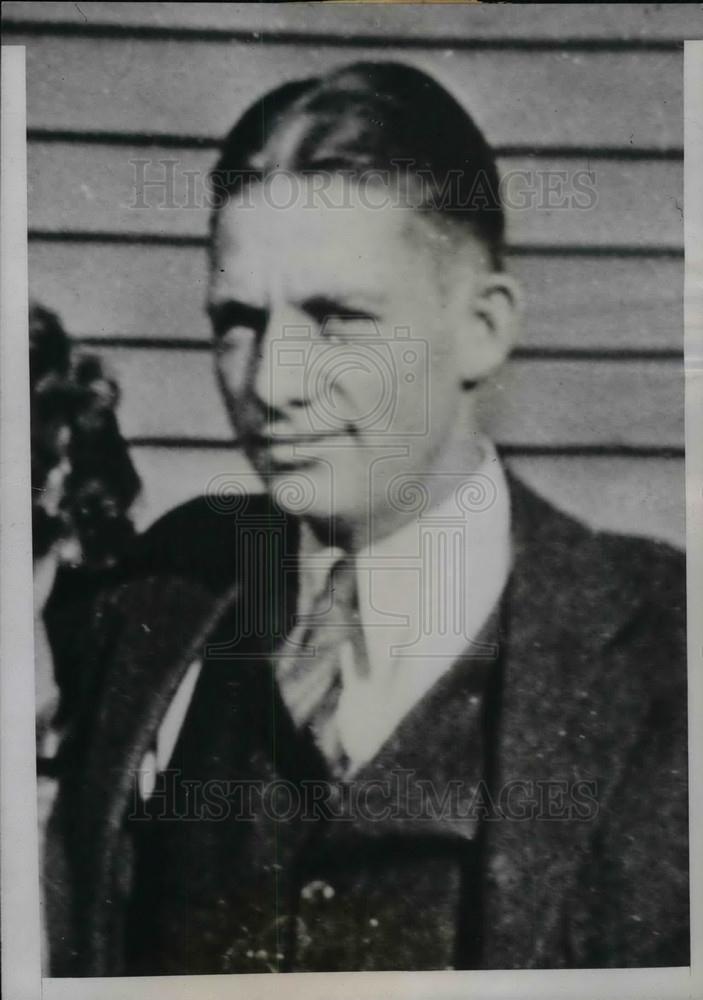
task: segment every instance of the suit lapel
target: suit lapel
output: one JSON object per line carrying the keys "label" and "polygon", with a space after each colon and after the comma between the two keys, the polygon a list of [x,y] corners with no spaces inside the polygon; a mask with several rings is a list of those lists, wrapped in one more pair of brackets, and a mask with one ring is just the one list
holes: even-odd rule
{"label": "suit lapel", "polygon": [[[243,662],[268,656],[271,646],[292,625],[297,589],[298,523],[266,504],[265,509],[227,518],[219,511],[215,526],[232,554],[227,580],[219,580],[214,592],[196,573],[167,573],[127,584],[120,609],[121,630],[106,653],[110,661],[83,757],[88,762],[77,796],[78,827],[81,831],[80,883],[85,915],[80,931],[89,937],[81,943],[92,967],[89,974],[102,975],[119,964],[119,957],[109,954],[110,924],[125,900],[115,898],[116,890],[126,897],[129,891],[129,860],[119,846],[123,822],[137,788],[136,774],[164,715],[189,665],[196,659],[241,658]],[[233,641],[212,646],[218,627],[226,617]]]}
{"label": "suit lapel", "polygon": [[[623,743],[636,739],[646,707],[636,674],[626,669],[607,671],[608,658],[619,632],[638,610],[637,592],[608,565],[607,550],[600,537],[553,509],[511,478],[514,561],[509,591],[507,647],[503,649],[503,671],[494,788],[503,808],[520,802],[521,793],[534,802],[532,818],[503,818],[487,827],[485,918],[489,945],[486,960],[490,968],[538,967],[568,965],[571,932],[568,899],[576,884],[578,867],[590,851],[601,808],[624,760]],[[626,721],[612,716],[625,703],[633,709]],[[613,732],[622,737],[619,755],[612,754]],[[574,802],[574,795],[581,795],[581,806]]]}
{"label": "suit lapel", "polygon": [[90,937],[89,952],[94,958],[96,974],[103,974],[108,956],[104,953],[108,939],[107,929],[111,908],[115,904],[116,850],[125,812],[130,809],[130,797],[137,793],[136,773],[160,722],[189,664],[203,656],[207,640],[237,598],[239,589],[235,584],[216,600],[210,593],[178,580],[166,581],[152,579],[131,590],[124,612],[125,630],[118,640],[117,654],[110,665],[88,752],[89,765],[80,793],[80,819],[84,855],[80,860],[88,913],[84,926]]}

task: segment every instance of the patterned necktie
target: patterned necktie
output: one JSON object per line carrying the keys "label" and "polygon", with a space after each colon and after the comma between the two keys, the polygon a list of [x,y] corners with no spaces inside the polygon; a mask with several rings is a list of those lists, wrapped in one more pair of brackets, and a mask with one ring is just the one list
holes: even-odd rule
{"label": "patterned necktie", "polygon": [[335,717],[343,685],[344,671],[364,662],[363,634],[358,609],[354,563],[350,556],[342,556],[333,563],[320,590],[314,597],[311,609],[296,626],[276,655],[276,676],[281,695],[296,725],[300,728],[308,727],[319,749],[327,761],[334,776],[341,779],[350,765],[340,739]]}

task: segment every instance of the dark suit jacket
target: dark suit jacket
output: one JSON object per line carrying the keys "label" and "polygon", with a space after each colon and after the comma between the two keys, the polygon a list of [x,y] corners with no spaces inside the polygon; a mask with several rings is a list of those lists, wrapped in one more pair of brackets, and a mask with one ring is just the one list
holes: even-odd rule
{"label": "dark suit jacket", "polygon": [[[481,875],[482,941],[478,965],[490,969],[689,965],[687,770],[684,562],[681,554],[661,543],[593,531],[559,512],[510,476],[514,564],[506,599],[507,629],[493,730],[492,779],[494,790],[516,781],[535,788],[559,782],[568,790],[577,782],[592,782],[598,813],[549,819],[544,809],[529,818],[485,822]],[[265,608],[264,625],[235,637],[228,654],[261,657],[289,626],[295,608],[297,523],[254,497],[245,508],[227,514],[198,499],[170,513],[146,533],[122,573],[99,599],[85,644],[87,669],[73,691],[73,735],[65,746],[62,791],[52,824],[49,864],[53,880],[54,974],[108,975],[121,973],[121,938],[131,875],[124,861],[124,821],[131,779],[183,674],[233,608]],[[458,721],[449,714],[438,720],[433,740],[446,743]]]}

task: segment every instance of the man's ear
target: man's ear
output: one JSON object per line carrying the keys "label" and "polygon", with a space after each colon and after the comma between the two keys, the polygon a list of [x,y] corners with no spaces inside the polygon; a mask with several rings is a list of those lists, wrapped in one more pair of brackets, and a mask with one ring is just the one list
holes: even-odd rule
{"label": "man's ear", "polygon": [[477,277],[473,288],[470,303],[465,303],[469,311],[469,334],[465,334],[460,349],[463,379],[467,382],[479,382],[490,376],[505,362],[513,347],[518,335],[522,310],[522,297],[519,285],[511,276],[500,272],[488,272]]}

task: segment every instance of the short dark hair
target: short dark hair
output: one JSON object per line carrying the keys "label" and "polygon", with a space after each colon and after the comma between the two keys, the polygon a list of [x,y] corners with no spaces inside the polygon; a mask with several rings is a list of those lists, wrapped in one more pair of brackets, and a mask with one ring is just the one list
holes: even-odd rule
{"label": "short dark hair", "polygon": [[262,96],[242,116],[226,137],[209,179],[215,198],[210,231],[214,231],[218,208],[251,181],[261,180],[278,169],[298,174],[337,172],[358,176],[366,171],[420,180],[423,197],[420,206],[470,228],[489,250],[492,266],[501,268],[504,233],[504,216],[499,193],[499,179],[493,151],[471,116],[437,81],[416,67],[394,62],[358,62],[318,77],[286,83]]}

